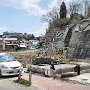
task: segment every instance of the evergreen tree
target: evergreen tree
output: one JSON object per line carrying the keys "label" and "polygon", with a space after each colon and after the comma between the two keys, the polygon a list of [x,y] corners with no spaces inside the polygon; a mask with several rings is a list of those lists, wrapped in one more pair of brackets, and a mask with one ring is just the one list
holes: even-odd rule
{"label": "evergreen tree", "polygon": [[64,2],[63,1],[60,7],[60,16],[61,20],[62,18],[66,18],[67,10],[66,11],[66,6]]}

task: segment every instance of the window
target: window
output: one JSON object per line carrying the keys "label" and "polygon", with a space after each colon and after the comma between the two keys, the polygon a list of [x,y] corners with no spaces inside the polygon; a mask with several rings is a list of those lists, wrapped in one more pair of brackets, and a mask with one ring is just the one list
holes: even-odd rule
{"label": "window", "polygon": [[20,43],[24,43],[24,41],[20,41]]}
{"label": "window", "polygon": [[10,44],[13,44],[11,43],[13,42],[9,41]]}
{"label": "window", "polygon": [[16,44],[16,42],[12,42],[15,44]]}
{"label": "window", "polygon": [[28,42],[27,44],[29,44]]}
{"label": "window", "polygon": [[11,56],[13,55],[7,54],[3,54],[5,55],[0,55],[0,62],[7,62],[12,61],[16,61],[15,57]]}

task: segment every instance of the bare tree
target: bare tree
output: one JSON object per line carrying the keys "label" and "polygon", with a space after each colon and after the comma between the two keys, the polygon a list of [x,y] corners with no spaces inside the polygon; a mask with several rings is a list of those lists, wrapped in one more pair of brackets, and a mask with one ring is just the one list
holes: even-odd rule
{"label": "bare tree", "polygon": [[60,9],[60,5],[61,1],[59,0],[58,0],[56,6],[54,8],[53,7],[51,11],[47,12],[47,14],[42,15],[41,20],[44,22],[49,22],[51,20],[52,21],[60,17],[59,14]]}
{"label": "bare tree", "polygon": [[87,14],[87,10],[88,0],[83,0],[83,4],[84,10],[84,15],[86,18]]}
{"label": "bare tree", "polygon": [[87,10],[87,16],[90,16],[90,5],[88,5]]}
{"label": "bare tree", "polygon": [[73,15],[74,13],[78,13],[82,14],[82,7],[84,6],[80,5],[82,4],[77,1],[74,2],[70,2],[70,6],[69,11],[70,15]]}
{"label": "bare tree", "polygon": [[56,19],[58,14],[58,12],[57,8],[53,8],[53,9],[46,14],[47,15],[42,15],[42,21],[47,22],[49,22],[51,20],[52,21]]}
{"label": "bare tree", "polygon": [[84,14],[85,17],[88,16],[88,12],[90,8],[89,9],[90,4],[90,0],[82,0],[82,2]]}

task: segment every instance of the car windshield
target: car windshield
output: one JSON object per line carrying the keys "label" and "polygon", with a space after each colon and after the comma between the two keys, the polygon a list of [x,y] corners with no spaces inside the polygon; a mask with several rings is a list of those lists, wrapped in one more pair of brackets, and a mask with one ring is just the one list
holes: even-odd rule
{"label": "car windshield", "polygon": [[13,55],[7,54],[3,54],[5,55],[0,55],[0,62],[5,62],[16,61],[15,57],[11,56]]}

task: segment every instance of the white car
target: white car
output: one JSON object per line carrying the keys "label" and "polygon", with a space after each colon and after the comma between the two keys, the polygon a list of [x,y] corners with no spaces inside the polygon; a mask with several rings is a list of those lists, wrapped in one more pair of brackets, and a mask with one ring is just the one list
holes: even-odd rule
{"label": "white car", "polygon": [[15,59],[15,56],[14,58],[11,54],[5,53],[0,53],[0,76],[4,76],[13,75],[18,75],[20,70],[21,70],[22,72],[23,68],[22,64]]}

